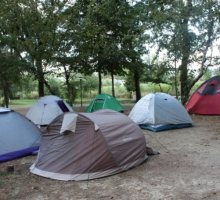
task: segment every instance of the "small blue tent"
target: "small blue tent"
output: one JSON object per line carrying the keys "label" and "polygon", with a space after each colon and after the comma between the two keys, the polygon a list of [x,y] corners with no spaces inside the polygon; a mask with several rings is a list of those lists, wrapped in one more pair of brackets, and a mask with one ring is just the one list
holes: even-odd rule
{"label": "small blue tent", "polygon": [[42,134],[41,130],[31,121],[21,114],[7,108],[0,107],[0,124],[1,128],[0,135],[0,163],[16,159],[22,157],[30,155],[39,149],[40,142]]}

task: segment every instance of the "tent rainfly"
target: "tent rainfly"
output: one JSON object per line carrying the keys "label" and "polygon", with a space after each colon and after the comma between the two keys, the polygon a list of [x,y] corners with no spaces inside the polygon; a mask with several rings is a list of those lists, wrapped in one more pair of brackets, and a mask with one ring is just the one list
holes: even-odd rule
{"label": "tent rainfly", "polygon": [[190,98],[186,106],[186,110],[191,114],[211,115],[220,115],[220,76],[214,76],[200,85],[195,91]]}
{"label": "tent rainfly", "polygon": [[86,110],[87,113],[93,112],[97,110],[104,109],[109,109],[114,110],[119,112],[123,112],[124,110],[124,109],[120,103],[112,96],[108,94],[99,94],[99,95],[95,97],[95,98],[90,104]]}
{"label": "tent rainfly", "polygon": [[184,107],[176,98],[171,96],[171,95],[164,93],[151,93],[141,98],[135,105],[129,114],[129,118],[133,120],[136,123],[143,129],[148,129],[156,132],[166,130],[180,128],[190,127],[194,124],[191,118]]}
{"label": "tent rainfly", "polygon": [[136,124],[125,115],[121,113],[108,109],[104,109],[91,113],[76,113],[72,112],[61,114],[50,123],[44,131],[43,134],[39,152],[37,158],[31,167],[29,172],[48,178],[62,180],[76,180],[74,181],[93,179],[107,176],[122,172],[139,165],[147,159],[146,148],[146,141],[142,131],[137,124]]}
{"label": "tent rainfly", "polygon": [[26,115],[27,119],[28,118],[36,124],[39,125],[47,125],[56,117],[61,114],[65,112],[73,111],[73,110],[69,104],[64,100],[56,96],[52,95],[48,95],[48,96],[41,97],[29,110]]}
{"label": "tent rainfly", "polygon": [[1,126],[0,139],[0,163],[2,162],[6,162],[12,160],[22,157],[30,155],[34,152],[38,150],[42,134],[42,133],[38,127],[32,122],[24,116],[10,109],[2,107],[0,107],[0,122]]}

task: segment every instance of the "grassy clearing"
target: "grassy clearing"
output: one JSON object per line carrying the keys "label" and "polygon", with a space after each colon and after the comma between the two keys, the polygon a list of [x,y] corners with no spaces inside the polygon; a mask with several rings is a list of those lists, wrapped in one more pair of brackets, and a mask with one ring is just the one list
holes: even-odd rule
{"label": "grassy clearing", "polygon": [[37,100],[23,99],[17,99],[19,100],[15,99],[17,100],[12,100],[10,101],[10,105],[25,105],[30,106],[34,105],[35,102],[36,104]]}
{"label": "grassy clearing", "polygon": [[[10,103],[9,107],[10,106],[32,106],[39,100],[35,99],[17,99],[19,100],[15,99],[17,100],[11,100]],[[124,103],[135,103],[135,101],[131,99],[121,98],[117,98],[118,101],[123,104]],[[83,98],[82,101],[83,104],[88,104],[94,99],[90,98],[92,99],[87,98]],[[81,99],[77,98],[77,100],[76,98],[74,104],[79,104],[81,103]]]}

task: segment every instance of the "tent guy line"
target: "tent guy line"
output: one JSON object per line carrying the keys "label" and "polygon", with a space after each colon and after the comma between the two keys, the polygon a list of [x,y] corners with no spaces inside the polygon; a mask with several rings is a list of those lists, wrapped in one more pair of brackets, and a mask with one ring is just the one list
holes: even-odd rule
{"label": "tent guy line", "polygon": [[170,150],[164,145],[152,136],[148,130],[145,130],[146,133],[158,143],[165,149],[169,152],[166,153],[170,153]]}

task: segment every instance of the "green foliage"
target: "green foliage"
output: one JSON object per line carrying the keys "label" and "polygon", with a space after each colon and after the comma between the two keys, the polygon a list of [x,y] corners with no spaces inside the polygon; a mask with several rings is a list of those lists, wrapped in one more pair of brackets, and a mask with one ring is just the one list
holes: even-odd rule
{"label": "green foliage", "polygon": [[[65,91],[63,89],[61,81],[60,82],[57,78],[53,77],[49,77],[48,80],[48,82],[53,91],[56,91],[55,95],[60,97],[63,98],[65,93]],[[51,95],[50,91],[46,88],[45,89],[45,95]]]}
{"label": "green foliage", "polygon": [[136,91],[135,85],[134,82],[133,75],[134,74],[130,73],[125,77],[125,83],[124,84],[125,86],[127,91],[129,92]]}
{"label": "green foliage", "polygon": [[[68,97],[70,103],[80,92],[77,81],[73,80],[74,74],[90,75],[96,72],[117,77],[115,75],[126,76],[126,90],[139,92],[141,82],[160,84],[159,90],[173,92],[175,86],[186,97],[193,86],[205,73],[203,80],[210,77],[208,66],[213,64],[218,65],[220,56],[213,57],[209,52],[220,34],[219,24],[220,16],[219,1],[191,1],[178,0],[168,1],[125,1],[107,0],[103,1],[97,0],[88,1],[82,0],[76,0],[72,4],[67,1],[45,1],[23,0],[16,1],[6,0],[0,2],[1,9],[0,14],[0,67],[1,75],[0,80],[1,94],[13,98],[19,95],[25,97],[35,97],[38,90],[41,95],[44,95],[43,86],[46,94],[55,94]],[[92,79],[83,83],[83,96],[94,96],[97,85]],[[151,46],[156,49],[155,57],[148,61],[143,61],[142,56],[146,54]],[[47,77],[61,75],[65,80],[64,84]],[[161,52],[165,53],[165,59],[159,59]],[[201,66],[196,72],[190,66]],[[116,85],[116,94],[121,87]],[[171,85],[171,89],[167,88],[163,84]],[[219,75],[219,69],[213,73]],[[112,93],[112,89],[108,89],[108,93]],[[104,86],[112,84],[106,82]],[[176,69],[176,74],[171,70]]]}
{"label": "green foliage", "polygon": [[199,81],[191,88],[190,95],[192,95],[195,91],[203,82],[204,81]]}
{"label": "green foliage", "polygon": [[[168,61],[164,59],[165,60],[160,61],[153,57],[148,56],[145,60],[145,64],[141,70],[140,68],[140,80],[145,83],[148,83],[150,89],[151,90],[147,92],[164,92],[169,93],[167,92],[172,91],[172,86],[174,81],[175,75],[175,69],[169,65]],[[125,86],[127,90],[127,91],[132,92],[130,91],[135,91],[135,86],[133,78],[133,74],[131,71],[127,77],[126,76],[125,82]],[[141,85],[141,91],[143,91],[143,85]]]}
{"label": "green foliage", "polygon": [[24,91],[26,93],[20,93],[20,97],[26,99],[26,98],[29,99],[38,99],[39,97],[37,90],[36,91],[28,92],[28,93]]}
{"label": "green foliage", "polygon": [[209,79],[213,76],[213,71],[211,69],[207,69],[201,80],[204,81],[208,80]]}
{"label": "green foliage", "polygon": [[161,92],[170,94],[174,95],[171,93],[173,92],[172,90],[172,86],[167,84],[161,84],[163,83],[157,84],[150,82],[146,84],[141,84],[141,92],[143,93],[142,97],[143,96],[150,93]]}
{"label": "green foliage", "polygon": [[106,79],[108,80],[103,81],[103,86],[111,86],[111,84],[112,84],[110,79]]}
{"label": "green foliage", "polygon": [[[152,18],[151,24],[152,29],[151,29],[154,42],[158,44],[158,53],[165,49],[168,59],[173,62],[178,64],[177,67],[180,73],[179,75],[183,104],[186,102],[190,90],[193,86],[203,75],[212,62],[212,58],[211,49],[215,40],[219,37],[220,32],[219,25],[219,3],[216,1],[208,1],[204,0],[200,1],[195,1],[191,0],[187,1],[179,0],[175,0],[171,1],[154,1],[150,7],[151,11],[149,14]],[[191,66],[196,66],[194,65],[200,66],[197,74],[192,73]]]}
{"label": "green foliage", "polygon": [[111,96],[112,91],[111,86],[104,86],[102,89],[102,93],[110,94]]}
{"label": "green foliage", "polygon": [[213,69],[212,74],[213,72],[213,76],[215,76],[220,75],[220,67],[216,67],[218,68]]}
{"label": "green foliage", "polygon": [[[72,90],[70,91],[72,92],[68,91],[68,87],[65,85],[64,84],[62,88],[63,90],[62,92],[63,96],[70,105],[72,105],[75,100],[77,97],[77,92],[78,92],[80,87],[78,86],[79,80],[77,78],[73,78],[69,83],[69,90]],[[71,93],[71,97],[70,95]]]}
{"label": "green foliage", "polygon": [[144,82],[152,82],[157,84],[162,83],[169,83],[170,79],[170,78],[172,75],[172,73],[173,67],[170,66],[168,61],[165,59],[164,59],[161,61],[158,60],[156,56],[151,56],[153,57],[148,56],[145,61],[145,63],[146,63],[142,73],[141,80]]}
{"label": "green foliage", "polygon": [[21,98],[30,98],[35,99],[39,97],[37,93],[36,92],[38,89],[38,83],[33,75],[29,73],[23,73],[20,80],[20,84],[13,83],[9,86],[11,87],[10,92],[10,98],[12,99],[20,97]]}
{"label": "green foliage", "polygon": [[90,76],[85,76],[82,80],[82,85],[83,91],[84,93],[88,93],[90,98],[92,95],[92,91],[94,90],[98,91],[98,77],[94,75]]}

